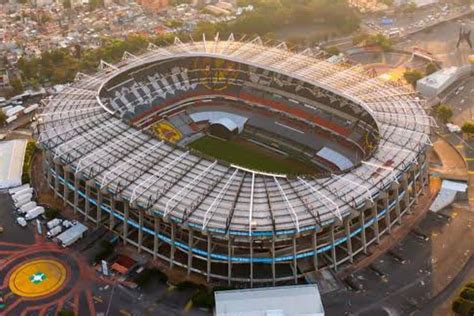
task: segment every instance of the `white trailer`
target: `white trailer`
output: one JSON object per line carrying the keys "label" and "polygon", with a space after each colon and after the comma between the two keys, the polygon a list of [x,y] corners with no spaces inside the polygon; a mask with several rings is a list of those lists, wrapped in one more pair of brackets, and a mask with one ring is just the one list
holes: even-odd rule
{"label": "white trailer", "polygon": [[29,187],[30,188],[25,188],[13,194],[12,198],[13,196],[13,198],[22,194],[28,193],[32,193],[33,192],[33,188]]}
{"label": "white trailer", "polygon": [[56,226],[49,230],[46,235],[48,239],[49,238],[52,238],[56,236],[57,235],[62,232],[62,227],[63,226],[60,225]]}
{"label": "white trailer", "polygon": [[37,206],[37,203],[34,201],[30,201],[23,205],[19,208],[18,208],[17,212],[20,214],[24,214],[29,211],[33,209]]}
{"label": "white trailer", "polygon": [[23,205],[28,202],[31,201],[32,197],[32,193],[27,193],[13,198],[14,203],[16,207],[21,207],[19,206]]}
{"label": "white trailer", "polygon": [[29,106],[22,111],[24,112],[22,113],[27,114],[37,109],[38,109],[39,105],[37,104],[33,104]]}
{"label": "white trailer", "polygon": [[26,221],[27,220],[31,220],[34,219],[43,214],[44,214],[45,210],[43,207],[39,206],[38,206],[33,209],[27,212],[25,216]]}
{"label": "white trailer", "polygon": [[30,188],[30,185],[29,184],[25,184],[14,188],[9,189],[10,196],[11,195],[12,195],[24,189],[29,188]]}
{"label": "white trailer", "polygon": [[47,228],[50,229],[50,230],[56,226],[60,225],[62,222],[62,220],[57,218],[51,220],[46,223]]}
{"label": "white trailer", "polygon": [[8,117],[5,122],[8,124],[9,124],[16,120],[18,117],[17,115],[13,115],[13,116]]}
{"label": "white trailer", "polygon": [[15,207],[18,209],[22,208],[22,207],[31,202],[32,202],[31,198],[27,199],[29,198],[25,197],[26,198],[19,201],[16,204],[15,202]]}
{"label": "white trailer", "polygon": [[25,108],[22,106],[21,105],[17,105],[10,109],[6,110],[5,114],[9,117],[16,115],[23,111]]}
{"label": "white trailer", "polygon": [[76,224],[65,231],[56,237],[57,242],[63,247],[65,247],[69,246],[74,243],[78,240],[83,237],[85,233],[88,229],[86,226],[80,223],[76,223]]}

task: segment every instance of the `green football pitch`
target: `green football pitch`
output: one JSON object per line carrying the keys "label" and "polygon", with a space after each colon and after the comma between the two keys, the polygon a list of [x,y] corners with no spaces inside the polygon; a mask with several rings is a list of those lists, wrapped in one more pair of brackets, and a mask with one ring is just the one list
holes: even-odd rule
{"label": "green football pitch", "polygon": [[191,148],[209,156],[246,168],[269,173],[294,175],[299,174],[312,174],[318,171],[317,167],[309,163],[306,163],[297,159],[280,155],[270,150],[261,147],[257,145],[239,138],[227,141],[208,136],[205,136],[187,145]]}

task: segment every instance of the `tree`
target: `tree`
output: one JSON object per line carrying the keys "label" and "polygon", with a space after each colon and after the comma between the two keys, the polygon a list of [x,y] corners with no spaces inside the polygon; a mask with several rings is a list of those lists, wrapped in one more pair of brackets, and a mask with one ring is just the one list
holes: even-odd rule
{"label": "tree", "polygon": [[366,44],[369,45],[376,45],[383,49],[385,51],[387,51],[391,49],[393,44],[391,40],[387,37],[380,33],[375,35],[369,36],[366,40]]}
{"label": "tree", "polygon": [[394,4],[394,0],[382,0],[381,2],[389,7],[390,7]]}
{"label": "tree", "polygon": [[13,95],[17,95],[23,93],[24,91],[24,89],[23,84],[21,80],[17,78],[15,78],[10,81],[10,86],[12,87],[12,91]]}
{"label": "tree", "polygon": [[63,0],[63,5],[64,9],[70,9],[72,8],[71,1],[72,0]]}
{"label": "tree", "polygon": [[449,106],[445,104],[439,104],[435,109],[435,114],[438,119],[443,123],[446,124],[450,120],[453,115],[453,111],[450,106]]}
{"label": "tree", "polygon": [[403,12],[407,14],[411,14],[415,12],[417,8],[417,4],[413,1],[411,1],[406,5],[404,6],[403,11]]}
{"label": "tree", "polygon": [[462,127],[461,129],[463,133],[467,134],[469,136],[474,136],[474,122],[465,122]]}
{"label": "tree", "polygon": [[369,35],[365,33],[359,33],[354,36],[352,41],[353,43],[353,45],[358,45],[362,43],[367,41],[369,39]]}
{"label": "tree", "polygon": [[330,46],[332,47],[328,47],[324,49],[328,54],[333,55],[338,55],[340,54],[340,50],[335,46]]}
{"label": "tree", "polygon": [[429,63],[428,63],[425,69],[426,76],[427,76],[437,71],[438,69],[437,65],[435,63],[431,62]]}
{"label": "tree", "polygon": [[0,110],[0,126],[4,126],[4,125],[6,122],[7,117],[5,113],[4,112]]}
{"label": "tree", "polygon": [[416,82],[422,78],[423,78],[423,74],[420,71],[416,70],[407,70],[403,75],[404,79],[415,88],[416,88]]}

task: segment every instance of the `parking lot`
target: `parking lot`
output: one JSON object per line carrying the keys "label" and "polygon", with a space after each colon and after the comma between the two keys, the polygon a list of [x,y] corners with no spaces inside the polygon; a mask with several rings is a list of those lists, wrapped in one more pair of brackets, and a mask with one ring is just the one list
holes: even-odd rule
{"label": "parking lot", "polygon": [[105,277],[90,264],[90,257],[94,247],[87,247],[91,239],[98,237],[92,232],[87,237],[68,248],[63,248],[45,237],[46,228],[44,227],[42,236],[37,233],[36,225],[30,222],[27,227],[20,227],[16,222],[16,214],[12,200],[8,194],[0,192],[0,224],[5,229],[0,235],[0,295],[4,298],[6,305],[4,310],[0,310],[0,315],[52,315],[62,310],[72,311],[77,315],[95,315],[99,313],[106,315],[142,315],[147,313],[151,315],[182,315],[186,307],[188,315],[198,316],[210,314],[195,308],[187,307],[188,303],[194,291],[178,291],[166,284],[156,283],[154,287],[141,290],[131,290],[117,276]]}
{"label": "parking lot", "polygon": [[[446,316],[446,312],[437,312],[438,305],[434,303],[437,297],[448,294],[455,289],[457,284],[462,282],[462,278],[451,282],[459,272],[470,271],[474,264],[473,259],[467,266],[463,266],[472,256],[474,246],[471,241],[474,237],[472,212],[468,210],[467,205],[456,205],[451,209],[447,209],[438,215],[430,212],[414,231],[407,236],[402,242],[391,251],[381,256],[371,265],[353,274],[353,281],[361,290],[357,291],[348,287],[339,291],[326,294],[322,298],[328,315],[438,315]],[[443,290],[448,285],[455,288]]]}

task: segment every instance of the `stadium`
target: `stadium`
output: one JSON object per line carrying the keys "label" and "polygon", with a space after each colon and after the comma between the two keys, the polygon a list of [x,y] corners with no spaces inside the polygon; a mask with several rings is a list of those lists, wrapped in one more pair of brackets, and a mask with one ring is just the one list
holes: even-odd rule
{"label": "stadium", "polygon": [[168,47],[150,46],[145,54],[138,56],[126,53],[120,63],[113,65],[103,62],[95,75],[78,74],[74,82],[43,104],[36,131],[38,144],[43,151],[45,176],[52,190],[87,221],[106,226],[120,236],[123,242],[185,271],[201,275],[209,281],[252,286],[310,280],[313,272],[326,268],[342,269],[364,256],[398,225],[402,225],[405,214],[411,213],[420,195],[426,192],[428,177],[426,151],[431,144],[429,136],[432,120],[423,109],[424,103],[409,89],[369,76],[361,66],[347,64],[341,56],[329,57],[317,50],[290,51],[283,42],[271,47],[258,37],[248,41],[236,40],[232,37],[182,43],[178,38]]}

